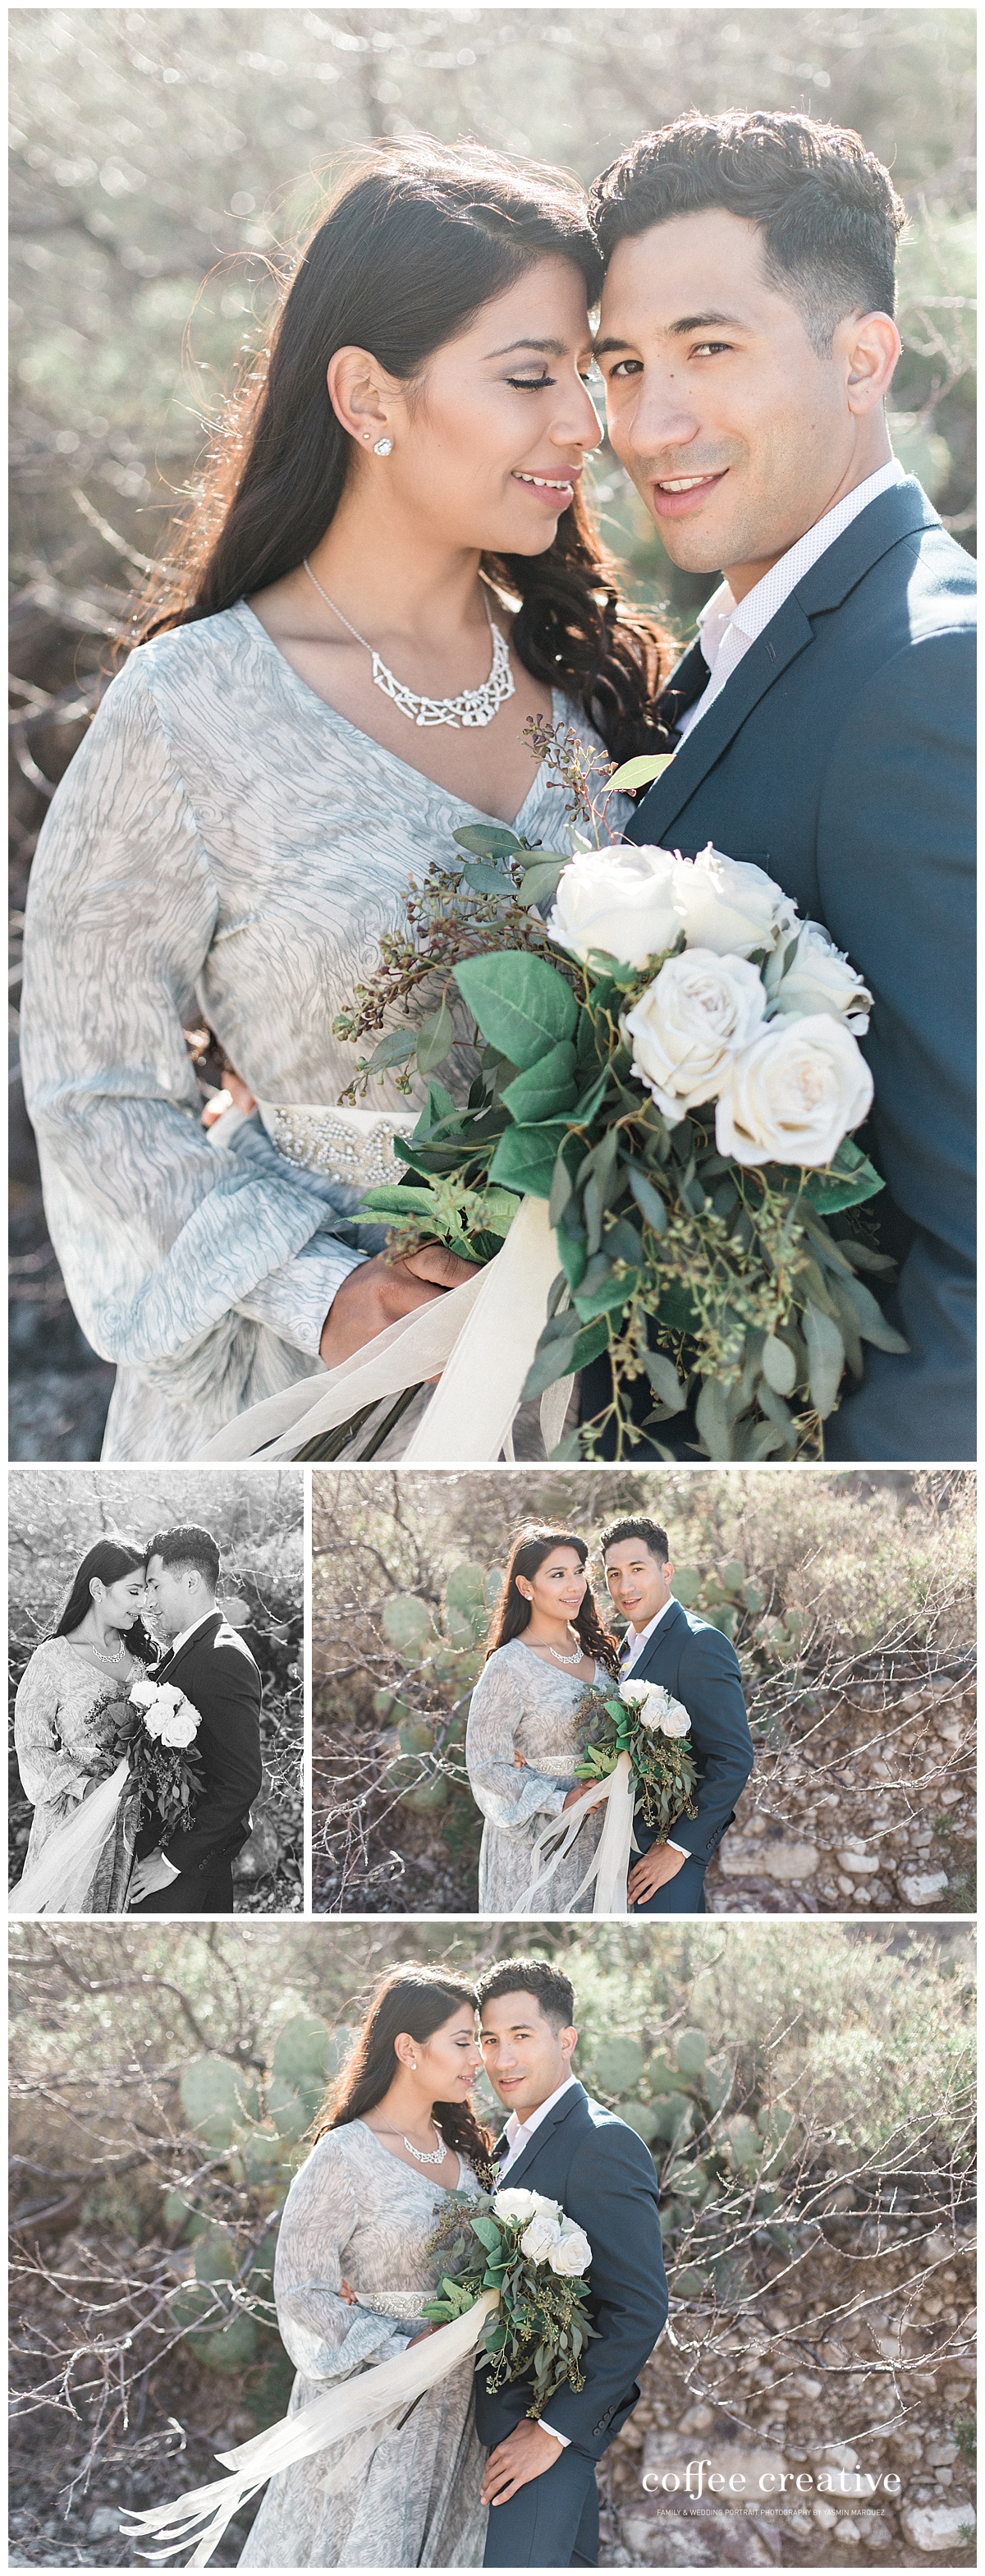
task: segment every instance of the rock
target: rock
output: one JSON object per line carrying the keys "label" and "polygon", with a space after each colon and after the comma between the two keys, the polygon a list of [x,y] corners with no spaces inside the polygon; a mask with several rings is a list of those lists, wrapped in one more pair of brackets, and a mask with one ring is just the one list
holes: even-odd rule
{"label": "rock", "polygon": [[900,1873],[898,1881],[900,1891],[908,1905],[918,1909],[937,1902],[947,1891],[948,1883],[946,1872],[939,1871],[922,1875]]}
{"label": "rock", "polygon": [[121,2538],[120,2511],[115,2507],[99,2507],[91,2515],[88,2525],[88,2536],[93,2539]]}
{"label": "rock", "polygon": [[839,2517],[830,2504],[824,2499],[818,2499],[811,2507],[812,2516],[815,2523],[823,2530],[831,2530]]}
{"label": "rock", "polygon": [[962,2544],[962,2533],[966,2533],[968,2546],[975,2528],[976,2517],[973,2506],[969,2502],[961,2505],[931,2504],[924,2506],[904,2507],[900,2517],[905,2537],[922,2553],[937,2553]]}
{"label": "rock", "polygon": [[926,2454],[929,2466],[936,2468],[951,2468],[959,2456],[958,2445],[947,2442],[933,2446]]}
{"label": "rock", "polygon": [[839,1867],[847,1872],[858,1875],[876,1874],[879,1867],[879,1859],[877,1855],[845,1848],[839,1848],[836,1855]]}
{"label": "rock", "polygon": [[733,1877],[764,1873],[781,1881],[796,1881],[811,1877],[818,1867],[818,1853],[813,1845],[783,1840],[754,1839],[732,1833],[725,1837],[719,1847],[719,1865],[724,1875]]}
{"label": "rock", "polygon": [[845,2545],[849,2543],[856,2544],[861,2540],[862,2535],[860,2526],[850,2517],[841,2517],[835,2522],[833,2535],[841,2544]]}
{"label": "rock", "polygon": [[891,2526],[883,2517],[876,2515],[866,2519],[861,2529],[861,2538],[864,2545],[870,2548],[884,2549],[891,2545],[894,2536]]}

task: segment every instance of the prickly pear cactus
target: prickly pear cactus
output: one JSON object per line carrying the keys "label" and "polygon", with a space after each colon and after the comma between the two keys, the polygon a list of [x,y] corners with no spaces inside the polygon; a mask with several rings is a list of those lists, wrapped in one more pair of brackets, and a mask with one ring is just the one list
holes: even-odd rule
{"label": "prickly pear cactus", "polygon": [[450,1810],[444,1829],[454,1839],[462,1830],[454,1811],[470,1808],[464,1762],[464,1737],[470,1691],[481,1673],[490,1618],[504,1578],[501,1569],[463,1560],[450,1571],[437,1609],[417,1595],[397,1594],[384,1607],[381,1623],[385,1640],[402,1668],[391,1686],[377,1690],[373,1708],[384,1724],[380,1747],[385,1759],[383,1788],[413,1813],[428,1815]]}
{"label": "prickly pear cactus", "polygon": [[730,2109],[735,2078],[728,2056],[710,2053],[707,2033],[694,2025],[679,2032],[668,2046],[652,2046],[644,2033],[603,2033],[585,2045],[584,2079],[589,2090],[602,2095],[650,2149],[660,2178],[661,2222],[672,2292],[675,2299],[695,2299],[729,2287],[735,2266],[726,2244],[737,2217],[761,2222],[774,2242],[788,2249],[791,2239],[775,2218],[784,2198],[784,2177],[796,2160],[801,2134],[794,2114],[783,2104],[766,2105],[756,2111]]}

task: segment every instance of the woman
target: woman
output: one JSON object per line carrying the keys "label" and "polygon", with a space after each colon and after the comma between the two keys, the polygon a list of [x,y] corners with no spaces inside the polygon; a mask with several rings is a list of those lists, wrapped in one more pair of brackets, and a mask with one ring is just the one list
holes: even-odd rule
{"label": "woman", "polygon": [[49,1893],[32,1903],[31,1886],[40,1887],[36,1866],[54,1834],[77,1815],[82,1801],[119,1769],[121,1791],[127,1770],[120,1739],[137,1723],[128,1704],[129,1689],[159,1653],[140,1619],[146,1598],[145,1559],[137,1548],[102,1539],[87,1552],[77,1570],[54,1634],[35,1649],[20,1681],[15,1700],[14,1737],[21,1782],[35,1809],[21,1884],[11,1895],[15,1910],[123,1913],[133,1861],[138,1816],[134,1805],[121,1798],[108,1821],[105,1839],[82,1886],[61,1866]]}
{"label": "woman", "polygon": [[[530,841],[570,848],[561,789],[549,785],[523,735],[528,718],[547,713],[618,755],[648,746],[663,640],[650,621],[621,605],[579,493],[585,458],[602,436],[583,380],[590,356],[588,309],[602,274],[581,190],[563,175],[430,144],[376,149],[307,245],[266,354],[233,404],[167,587],[59,789],[39,843],[29,902],[24,1010],[24,1081],[40,1148],[51,1234],[88,1339],[119,1367],[102,1454],[115,1459],[190,1457],[237,1412],[356,1352],[392,1322],[472,1274],[436,1245],[391,1263],[346,1224],[366,1185],[393,1175],[393,1135],[413,1124],[427,1085],[399,1089],[397,1067],[374,1085],[372,1110],[324,1116],[354,1076],[356,1052],[333,1036],[333,1020],[378,962],[381,937],[401,926],[410,877],[455,854],[454,830],[492,814]],[[207,1133],[182,1024],[204,1015],[258,1114],[226,1116]],[[455,1065],[456,1098],[466,1097],[475,1059]]]}
{"label": "woman", "polygon": [[[464,1979],[422,1968],[390,1971],[377,1988],[358,2044],[316,2123],[314,2148],[290,2188],[278,2239],[274,2286],[280,2335],[298,2370],[289,2411],[292,2416],[336,2381],[400,2355],[421,2336],[420,2310],[439,2282],[443,2258],[428,2245],[451,2191],[471,2192],[489,2181],[489,2137],[470,2108],[469,2091],[481,2059],[475,2036],[475,1997]],[[383,2440],[347,2483],[337,2482],[339,2451],[319,2452],[271,2479],[239,2564],[264,2568],[482,2566],[486,2514],[479,2497],[485,2454],[474,2432],[473,2359],[466,2360],[419,2401],[402,2426]],[[331,2462],[333,2489],[324,2494],[327,2462]]]}
{"label": "woman", "polygon": [[[589,1733],[580,1706],[587,1685],[606,1686],[618,1670],[618,1649],[599,1619],[587,1575],[588,1546],[573,1533],[529,1526],[514,1541],[498,1610],[492,1626],[484,1670],[472,1694],[466,1734],[466,1761],[473,1795],[485,1818],[479,1862],[479,1912],[506,1915],[519,1908],[532,1883],[534,1843],[548,1822],[586,1793],[574,1776]],[[592,1911],[592,1893],[572,1902],[592,1858],[602,1821],[589,1813],[570,1854],[553,1874],[550,1912]]]}

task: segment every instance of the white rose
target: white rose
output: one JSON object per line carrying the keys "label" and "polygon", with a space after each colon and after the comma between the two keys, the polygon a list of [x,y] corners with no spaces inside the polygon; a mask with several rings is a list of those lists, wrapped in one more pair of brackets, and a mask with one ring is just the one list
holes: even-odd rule
{"label": "white rose", "polygon": [[733,860],[709,844],[692,862],[677,854],[675,883],[678,903],[683,913],[688,948],[701,947],[722,955],[748,956],[754,951],[772,949],[781,933],[797,920],[795,904],[764,871],[751,862]]}
{"label": "white rose", "polygon": [[592,2253],[588,2238],[581,2229],[569,2223],[551,2250],[547,2258],[551,2269],[557,2274],[571,2278],[583,2276],[591,2265]]}
{"label": "white rose", "polygon": [[562,2241],[558,2219],[547,2212],[538,2212],[527,2226],[521,2238],[521,2250],[534,2264],[553,2259],[554,2248]]}
{"label": "white rose", "polygon": [[199,1720],[197,1713],[186,1703],[186,1707],[163,1717],[160,1726],[160,1741],[169,1748],[184,1748],[192,1743],[198,1731]]}
{"label": "white rose", "polygon": [[493,2200],[493,2214],[501,2220],[519,2223],[532,2219],[539,2212],[548,2211],[556,2218],[561,2205],[527,2189],[505,2187],[496,2193]]}
{"label": "white rose", "polygon": [[829,1165],[845,1136],[865,1118],[873,1097],[872,1076],[855,1040],[842,1021],[822,1014],[791,1020],[774,1020],[750,1048],[734,1059],[715,1114],[717,1151],[751,1167],[772,1161],[809,1168]]}
{"label": "white rose", "polygon": [[557,942],[584,962],[592,950],[606,953],[625,965],[640,966],[671,948],[680,935],[684,919],[675,891],[678,858],[656,847],[619,846],[577,854],[561,875],[547,929]]}
{"label": "white rose", "polygon": [[686,1710],[660,1685],[645,1683],[635,1685],[628,1683],[622,1686],[621,1695],[630,1705],[637,1705],[639,1720],[649,1731],[659,1730],[671,1736],[682,1736],[690,1731],[690,1720]]}
{"label": "white rose", "polygon": [[721,955],[699,946],[668,960],[623,1020],[623,1028],[633,1045],[632,1074],[646,1086],[664,1115],[676,1124],[690,1108],[717,1097],[733,1054],[749,1045],[762,1023],[767,1002],[759,971],[740,956]]}
{"label": "white rose", "polygon": [[843,952],[838,950],[821,926],[809,921],[801,928],[792,957],[782,972],[779,951],[769,961],[763,979],[780,1015],[799,1017],[825,1012],[843,1020],[855,1037],[867,1033],[873,997]]}
{"label": "white rose", "polygon": [[156,1697],[157,1686],[146,1678],[136,1680],[129,1691],[129,1701],[139,1709],[147,1709],[151,1707]]}
{"label": "white rose", "polygon": [[145,1732],[155,1741],[162,1739],[164,1725],[166,1721],[166,1712],[152,1706],[147,1709],[143,1720]]}

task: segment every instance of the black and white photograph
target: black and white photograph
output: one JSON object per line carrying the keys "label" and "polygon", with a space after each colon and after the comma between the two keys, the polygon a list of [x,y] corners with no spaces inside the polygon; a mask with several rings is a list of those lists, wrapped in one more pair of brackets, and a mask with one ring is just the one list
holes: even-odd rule
{"label": "black and white photograph", "polygon": [[[424,1472],[313,1468],[313,1886],[316,1911],[390,1913],[913,1913],[975,1913],[976,1480],[973,1471],[856,1471],[520,1470]],[[621,1769],[627,1784],[619,1846],[615,1811]],[[611,1788],[608,1815],[592,1800]]]}
{"label": "black and white photograph", "polygon": [[11,1719],[9,1816],[10,1912],[17,1914],[231,1914],[300,1912],[304,1898],[304,1496],[300,1471],[118,1471],[25,1468],[10,1479],[8,1576]]}
{"label": "black and white photograph", "polygon": [[[974,2565],[973,1938],[969,1925],[806,1924],[156,1925],[12,1926],[13,2099],[11,2565],[133,2567],[170,2548],[181,2564],[272,2568],[487,2566],[958,2568]],[[499,2329],[474,2367],[485,2312]]]}

